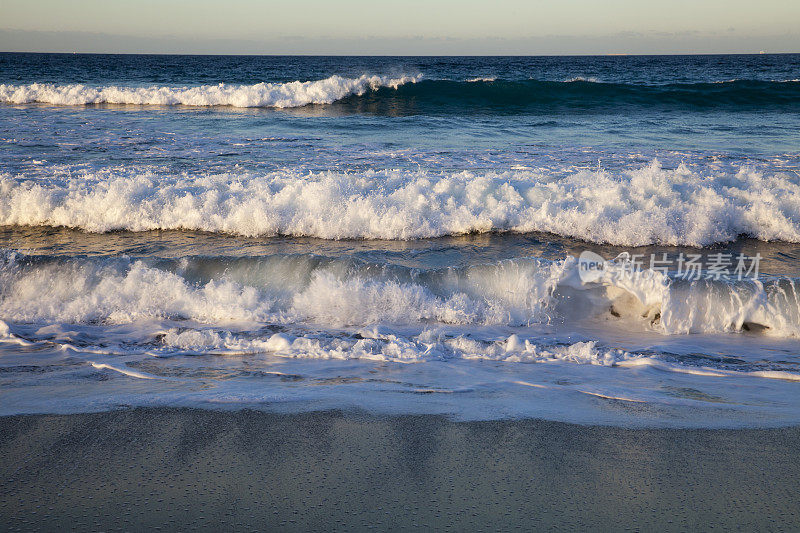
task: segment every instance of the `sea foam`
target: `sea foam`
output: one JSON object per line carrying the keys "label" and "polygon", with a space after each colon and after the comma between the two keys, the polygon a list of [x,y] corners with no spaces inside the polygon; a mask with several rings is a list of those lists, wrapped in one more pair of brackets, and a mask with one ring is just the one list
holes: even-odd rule
{"label": "sea foam", "polygon": [[261,83],[250,85],[223,84],[192,87],[171,87],[161,86],[139,87],[111,86],[93,87],[81,84],[62,85],[42,83],[23,85],[0,84],[0,102],[19,104],[32,103],[46,103],[62,105],[113,104],[258,107],[290,108],[313,104],[328,104],[351,95],[361,95],[367,91],[385,87],[396,88],[401,85],[418,81],[422,76],[403,75],[398,77],[363,75],[357,78],[347,78],[336,76],[314,81],[279,83]]}
{"label": "sea foam", "polygon": [[789,172],[768,172],[746,167],[728,173],[684,164],[669,170],[655,161],[638,169],[614,171],[588,169],[431,172],[420,170],[387,170],[304,172],[289,169],[267,173],[174,174],[157,167],[120,167],[89,173],[55,169],[49,180],[0,172],[0,225],[65,226],[90,231],[180,229],[258,236],[281,234],[336,239],[413,239],[481,232],[547,232],[589,241],[628,246],[654,244],[702,246],[735,240],[741,234],[765,240],[800,242],[800,180]]}
{"label": "sea foam", "polygon": [[[126,324],[165,321],[215,325],[253,323],[294,327],[298,325],[329,330],[398,326],[420,331],[441,326],[519,328],[543,325],[575,327],[597,319],[633,331],[680,335],[692,333],[737,333],[748,329],[779,337],[800,337],[800,288],[796,279],[786,278],[751,280],[677,280],[659,272],[645,271],[621,278],[605,277],[587,283],[579,278],[577,260],[572,256],[556,262],[533,258],[522,258],[466,267],[423,270],[306,255],[283,255],[237,259],[202,257],[178,260],[85,258],[41,259],[6,254],[0,273],[0,316],[7,322],[47,324]],[[204,344],[216,338],[174,337],[177,345]],[[513,342],[505,352],[518,352],[523,344]],[[368,339],[371,329],[358,335]]]}

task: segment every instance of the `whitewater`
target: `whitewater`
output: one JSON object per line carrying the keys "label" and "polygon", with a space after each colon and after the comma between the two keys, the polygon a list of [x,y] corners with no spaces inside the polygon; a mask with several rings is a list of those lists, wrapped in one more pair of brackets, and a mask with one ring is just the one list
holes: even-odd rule
{"label": "whitewater", "polygon": [[275,172],[263,175],[253,174],[172,175],[159,168],[122,167],[78,175],[57,171],[46,179],[0,173],[0,224],[65,226],[91,231],[179,229],[256,236],[290,235],[337,239],[413,239],[482,232],[547,232],[594,242],[631,246],[651,244],[702,246],[735,240],[740,234],[764,240],[800,241],[800,180],[795,172],[768,173],[747,167],[728,173],[689,168],[685,163],[667,170],[656,159],[646,166],[628,171],[578,170],[557,173],[532,170],[437,172],[369,169],[361,172]]}
{"label": "whitewater", "polygon": [[[529,417],[584,423],[656,427],[771,427],[800,423],[800,139],[799,56],[531,58],[329,58],[0,54],[0,414],[89,412],[143,405],[276,410],[359,409],[380,413],[435,413],[469,421]],[[754,267],[744,276],[713,271],[713,259],[745,260]],[[605,268],[587,279],[583,258],[600,257]],[[700,258],[695,278],[681,275],[686,258]]]}
{"label": "whitewater", "polygon": [[[546,411],[585,419],[586,402],[599,396],[657,405],[680,425],[739,425],[744,414],[768,425],[793,419],[788,408],[765,418],[746,399],[757,391],[781,394],[800,378],[796,365],[785,358],[800,331],[797,280],[686,282],[648,271],[626,283],[608,278],[585,283],[579,277],[574,256],[555,263],[530,257],[458,268],[418,269],[309,254],[250,257],[186,257],[168,260],[103,257],[54,258],[13,253],[4,257],[0,290],[5,376],[19,403],[4,404],[6,410],[74,412],[121,402],[148,405],[212,405],[218,402],[254,406],[266,400],[318,405],[356,405],[380,411],[446,412],[466,419],[538,413],[542,403],[528,396],[509,395],[508,389],[533,389],[559,405]],[[66,382],[81,382],[87,387],[54,407],[39,392]],[[695,398],[674,393],[687,387],[687,381],[730,404],[720,413]],[[420,405],[418,399],[397,402],[390,399],[406,390],[449,395]],[[645,423],[622,413],[599,413],[607,423]],[[657,378],[665,388],[650,389],[646,381]],[[38,371],[31,373],[29,354],[36,354]],[[142,393],[140,381],[157,384]],[[341,383],[356,384],[342,391]]]}
{"label": "whitewater", "polygon": [[397,88],[401,84],[419,82],[420,76],[403,76],[396,78],[363,75],[357,78],[345,78],[336,76],[314,81],[296,81],[285,83],[261,83],[250,85],[234,85],[222,83],[214,86],[182,87],[153,86],[147,87],[127,87],[121,86],[92,87],[81,84],[60,85],[43,83],[24,85],[0,84],[0,102],[19,104],[36,102],[63,105],[116,104],[257,107],[291,108],[314,104],[328,104],[351,95],[361,95],[370,90],[374,91],[381,87]]}

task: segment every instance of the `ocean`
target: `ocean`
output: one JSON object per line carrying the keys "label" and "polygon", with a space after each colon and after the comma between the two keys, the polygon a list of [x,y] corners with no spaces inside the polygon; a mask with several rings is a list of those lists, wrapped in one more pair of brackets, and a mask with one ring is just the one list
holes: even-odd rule
{"label": "ocean", "polygon": [[0,414],[93,412],[136,405],[291,411],[355,408],[385,414],[443,414],[465,420],[534,418],[590,424],[661,427],[762,427],[800,424],[800,55],[549,57],[334,57],[0,54]]}

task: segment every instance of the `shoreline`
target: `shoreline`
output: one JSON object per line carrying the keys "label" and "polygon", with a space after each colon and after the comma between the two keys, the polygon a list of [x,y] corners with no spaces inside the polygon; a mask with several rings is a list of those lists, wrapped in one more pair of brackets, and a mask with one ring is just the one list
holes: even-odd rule
{"label": "shoreline", "polygon": [[383,416],[351,411],[323,411],[292,414],[248,410],[222,411],[185,408],[137,408],[96,414],[0,416],[0,530],[57,530],[68,526],[91,530],[138,529],[279,529],[283,530],[393,528],[500,530],[555,528],[603,530],[774,529],[800,529],[800,426],[771,429],[631,429],[607,426],[586,426],[532,419],[473,422],[455,421],[436,415]]}

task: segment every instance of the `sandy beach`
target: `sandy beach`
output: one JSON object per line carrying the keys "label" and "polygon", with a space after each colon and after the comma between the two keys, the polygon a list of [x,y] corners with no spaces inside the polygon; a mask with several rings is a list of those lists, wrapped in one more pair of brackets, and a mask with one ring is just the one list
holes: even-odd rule
{"label": "sandy beach", "polygon": [[529,530],[535,528],[583,530],[790,530],[800,528],[800,431],[796,428],[759,430],[648,430],[582,426],[534,420],[459,422],[433,416],[378,417],[361,413],[319,412],[300,414],[180,409],[135,409],[92,414],[0,417],[0,529],[8,531],[59,530],[320,530],[407,529],[412,527],[458,530]]}

